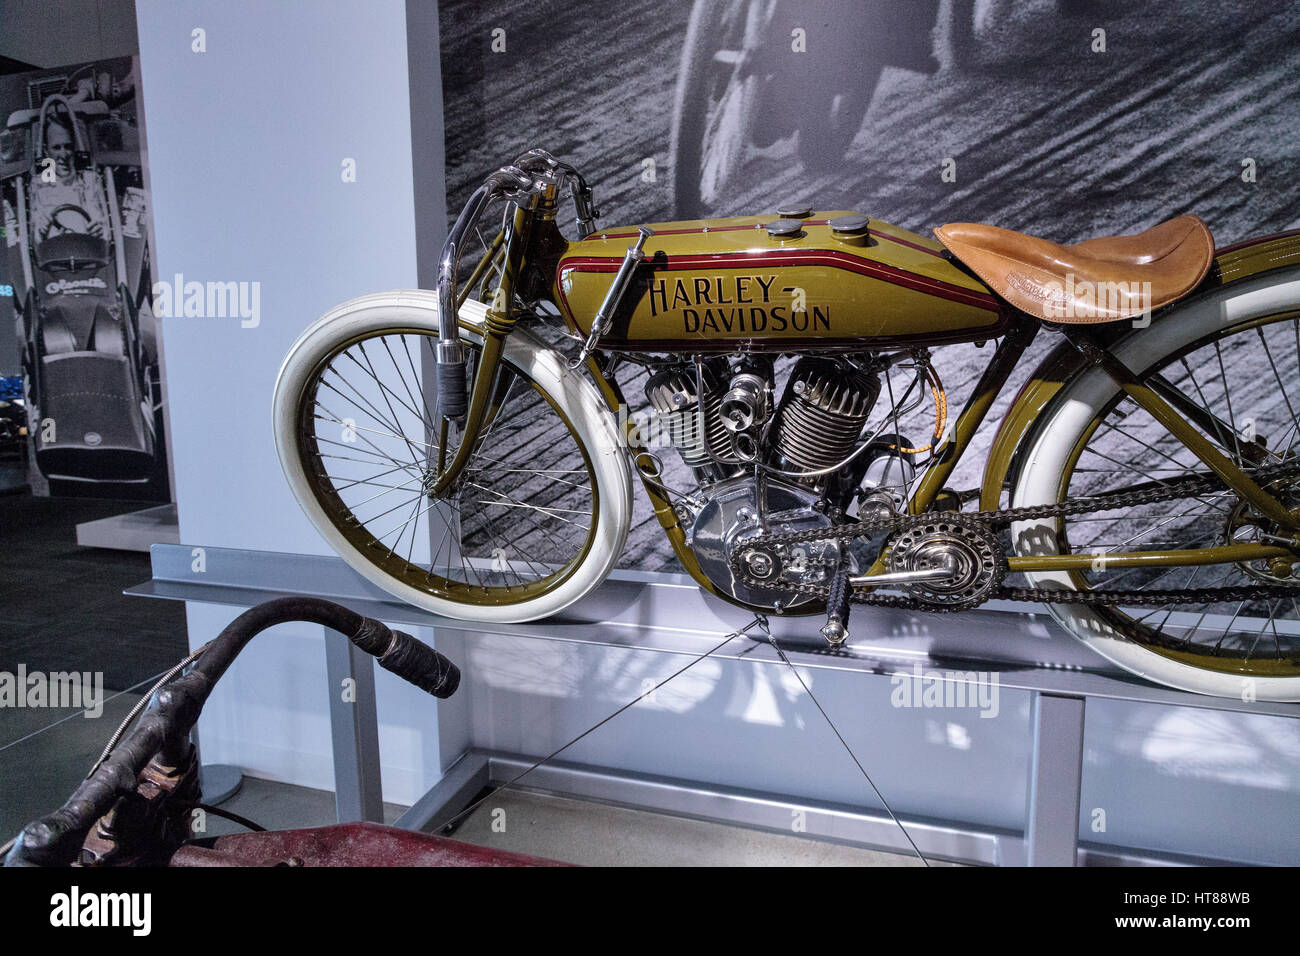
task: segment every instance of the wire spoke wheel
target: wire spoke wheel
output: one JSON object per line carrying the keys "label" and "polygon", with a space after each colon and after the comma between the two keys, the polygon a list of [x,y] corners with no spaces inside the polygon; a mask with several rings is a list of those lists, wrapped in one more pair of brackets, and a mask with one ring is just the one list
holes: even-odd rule
{"label": "wire spoke wheel", "polygon": [[[1300,586],[1300,566],[1290,556],[1212,565],[1113,567],[1106,556],[1118,552],[1202,549],[1242,544],[1276,544],[1294,533],[1257,513],[1225,485],[1206,494],[1013,526],[1013,542],[1021,553],[1093,555],[1089,570],[1029,575],[1035,586],[1132,591],[1258,588],[1258,597],[1160,606],[1099,606],[1064,612],[1073,631],[1109,657],[1119,639],[1168,661],[1232,678],[1291,678],[1300,684],[1300,602],[1288,593],[1264,589]],[[1290,312],[1225,326],[1191,322],[1179,345],[1147,367],[1148,381],[1233,462],[1247,472],[1281,468],[1285,476],[1260,482],[1292,513],[1300,514],[1300,407],[1293,386],[1300,378],[1300,319]],[[1191,474],[1208,475],[1207,467],[1134,401],[1111,387],[1108,395],[1095,381],[1074,387],[1042,429],[1027,492],[1013,502],[1018,505],[1159,487]],[[1238,686],[1222,680],[1198,687],[1196,677],[1167,678],[1173,672],[1156,665],[1159,679],[1205,692],[1236,694]],[[1056,470],[1054,494],[1048,474]]]}
{"label": "wire spoke wheel", "polygon": [[[461,470],[443,482],[465,439],[460,427],[440,416],[436,403],[437,308],[433,292],[403,291],[363,297],[338,307],[303,334],[285,360],[275,396],[276,443],[289,486],[318,532],[357,572],[394,595],[433,612],[467,619],[504,622],[528,620],[554,613],[583,596],[609,573],[622,546],[630,517],[630,475],[610,413],[592,384],[567,372],[563,359],[524,329],[516,329],[507,340],[490,388],[484,420]],[[478,327],[461,321],[470,388],[477,382],[483,343]]]}
{"label": "wire spoke wheel", "polygon": [[[462,474],[446,493],[434,497],[428,491],[459,450],[461,436],[429,407],[421,388],[421,370],[432,371],[435,337],[421,332],[395,332],[372,335],[346,344],[322,364],[302,400],[302,452],[308,461],[314,494],[341,533],[385,572],[436,595],[467,602],[510,603],[545,591],[572,570],[585,554],[595,530],[593,496],[596,483],[589,458],[547,396],[521,370],[501,366],[486,419]],[[479,348],[471,345],[468,370],[471,382],[477,371]]]}

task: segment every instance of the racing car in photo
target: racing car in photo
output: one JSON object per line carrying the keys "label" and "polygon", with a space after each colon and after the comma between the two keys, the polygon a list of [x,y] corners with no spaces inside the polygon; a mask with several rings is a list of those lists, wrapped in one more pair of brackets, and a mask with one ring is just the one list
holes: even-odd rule
{"label": "racing car in photo", "polygon": [[39,105],[11,112],[0,136],[0,181],[5,217],[5,273],[13,277],[12,294],[33,457],[41,473],[50,481],[148,483],[155,474],[159,451],[161,390],[153,319],[149,304],[151,273],[137,128],[104,100],[69,87],[43,97]]}

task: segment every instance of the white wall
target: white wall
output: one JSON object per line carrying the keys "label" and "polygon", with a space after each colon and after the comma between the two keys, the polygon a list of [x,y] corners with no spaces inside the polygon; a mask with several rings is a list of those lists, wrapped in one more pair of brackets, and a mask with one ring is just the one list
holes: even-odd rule
{"label": "white wall", "polygon": [[[271,430],[271,396],[280,361],[300,332],[331,306],[362,293],[417,285],[405,7],[401,0],[343,2],[140,0],[137,11],[160,280],[256,282],[260,284],[260,323],[246,328],[238,317],[163,319],[181,541],[209,546],[320,554],[329,553],[289,493],[276,459]],[[259,775],[328,789],[332,781],[322,640],[318,627],[285,628],[288,640],[267,634],[253,643],[218,689],[199,726],[206,761],[235,763]],[[437,720],[434,700],[381,672],[378,681],[387,800],[411,801],[438,778]],[[236,614],[231,608],[189,606],[191,644],[207,641]],[[356,182],[342,181],[343,160],[356,160]],[[195,52],[195,30],[202,30],[205,52]]]}

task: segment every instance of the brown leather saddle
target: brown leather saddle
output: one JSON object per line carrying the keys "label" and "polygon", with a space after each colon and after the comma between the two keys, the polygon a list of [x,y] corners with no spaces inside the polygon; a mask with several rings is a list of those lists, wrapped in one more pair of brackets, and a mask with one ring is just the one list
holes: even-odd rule
{"label": "brown leather saddle", "polygon": [[1178,216],[1138,234],[1094,238],[1068,246],[994,226],[969,223],[950,223],[934,230],[939,241],[1004,299],[1020,310],[1050,322],[1091,324],[1127,319],[1153,311],[1188,294],[1199,285],[1209,271],[1214,255],[1214,241],[1206,224],[1197,215]]}

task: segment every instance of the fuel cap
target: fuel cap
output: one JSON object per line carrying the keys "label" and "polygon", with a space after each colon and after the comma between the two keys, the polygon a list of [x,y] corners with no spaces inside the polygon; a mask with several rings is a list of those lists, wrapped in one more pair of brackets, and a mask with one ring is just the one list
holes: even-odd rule
{"label": "fuel cap", "polygon": [[765,228],[770,235],[777,238],[795,238],[801,235],[803,231],[803,224],[799,219],[789,218],[782,218],[765,224]]}
{"label": "fuel cap", "polygon": [[833,233],[849,236],[858,236],[868,232],[870,220],[869,216],[861,214],[850,214],[830,220],[829,225]]}
{"label": "fuel cap", "polygon": [[812,211],[809,207],[798,205],[787,205],[776,208],[777,215],[785,219],[797,219],[801,220],[811,217]]}

